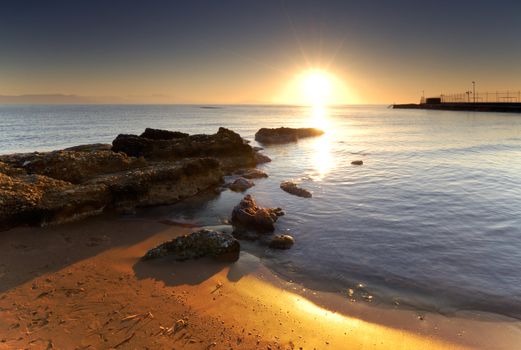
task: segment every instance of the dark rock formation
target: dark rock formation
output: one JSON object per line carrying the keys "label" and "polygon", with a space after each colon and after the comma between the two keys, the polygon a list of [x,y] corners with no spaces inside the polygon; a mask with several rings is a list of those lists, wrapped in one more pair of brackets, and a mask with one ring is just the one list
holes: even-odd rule
{"label": "dark rock formation", "polygon": [[252,166],[256,164],[254,151],[238,134],[230,130],[221,127],[216,134],[210,135],[194,135],[170,139],[166,140],[162,139],[151,139],[134,135],[118,135],[114,141],[112,150],[115,152],[123,152],[130,156],[137,157],[143,156],[146,160],[153,161],[171,161],[189,157],[214,157],[220,161],[222,167],[226,170]]}
{"label": "dark rock formation", "polygon": [[252,187],[255,185],[253,182],[245,178],[240,177],[240,178],[235,179],[232,183],[227,185],[228,188],[233,191],[238,192],[243,192]]}
{"label": "dark rock formation", "polygon": [[155,140],[170,140],[180,138],[184,138],[189,136],[189,134],[176,131],[161,130],[161,129],[146,128],[144,132],[140,135],[140,137]]}
{"label": "dark rock formation", "polygon": [[254,168],[250,168],[248,169],[242,169],[236,172],[236,174],[246,179],[251,179],[266,178],[269,176],[265,172],[259,169]]}
{"label": "dark rock formation", "polygon": [[354,165],[363,165],[363,161],[361,160],[354,160],[356,161],[352,161],[351,164]]}
{"label": "dark rock formation", "polygon": [[282,235],[284,234],[273,236],[269,244],[270,249],[271,248],[278,249],[288,249],[292,247],[294,243],[294,241],[293,237],[289,235]]}
{"label": "dark rock formation", "polygon": [[280,128],[260,128],[255,135],[255,140],[261,143],[266,144],[274,144],[294,142],[301,138],[324,135],[323,131],[318,129],[312,128],[290,128],[282,127]]}
{"label": "dark rock formation", "polygon": [[312,196],[311,192],[305,189],[299,187],[294,183],[290,181],[284,181],[280,184],[280,188],[286,192],[297,196],[307,198],[311,198]]}
{"label": "dark rock formation", "polygon": [[236,231],[253,231],[261,233],[274,231],[274,223],[277,221],[278,217],[284,215],[284,214],[281,208],[265,208],[259,207],[251,195],[246,195],[237,206],[235,206],[232,212],[232,216],[231,221]]}
{"label": "dark rock formation", "polygon": [[238,260],[240,252],[240,244],[232,235],[215,231],[203,229],[184,236],[178,237],[170,241],[164,243],[148,251],[142,258],[145,260],[167,256],[171,256],[176,260],[180,260],[195,259],[207,256],[215,258],[221,261],[234,262]]}

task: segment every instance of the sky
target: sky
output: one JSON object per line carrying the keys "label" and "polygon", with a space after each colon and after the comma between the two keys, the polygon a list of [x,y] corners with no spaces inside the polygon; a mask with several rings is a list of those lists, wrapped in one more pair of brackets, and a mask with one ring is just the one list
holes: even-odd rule
{"label": "sky", "polygon": [[478,91],[521,90],[521,2],[512,0],[482,1],[361,0],[357,1],[209,0],[165,1],[161,0],[59,1],[0,0],[0,95],[4,100],[21,95],[43,95],[19,97],[42,102],[78,101],[109,103],[254,103],[301,104],[308,98],[302,88],[302,77],[309,71],[323,72],[330,82],[330,103],[382,103],[417,102],[424,91],[428,95],[469,90],[474,80]]}

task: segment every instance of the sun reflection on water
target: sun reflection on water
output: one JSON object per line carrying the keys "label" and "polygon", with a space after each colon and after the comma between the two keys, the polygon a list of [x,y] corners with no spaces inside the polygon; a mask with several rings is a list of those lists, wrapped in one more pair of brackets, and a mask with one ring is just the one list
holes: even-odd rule
{"label": "sun reflection on water", "polygon": [[316,181],[321,181],[330,172],[334,165],[333,158],[331,152],[331,138],[334,131],[331,125],[331,121],[328,115],[326,106],[320,105],[316,105],[312,107],[311,114],[311,123],[313,127],[323,130],[325,134],[313,140],[312,149],[313,149],[312,162],[314,169],[313,173],[309,176]]}

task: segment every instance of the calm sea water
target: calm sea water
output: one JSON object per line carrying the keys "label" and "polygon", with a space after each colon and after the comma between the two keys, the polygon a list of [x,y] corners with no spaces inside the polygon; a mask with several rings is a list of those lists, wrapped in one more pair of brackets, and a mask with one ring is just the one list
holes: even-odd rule
{"label": "calm sea water", "polygon": [[[278,231],[292,234],[297,242],[289,251],[272,251],[256,244],[244,243],[244,248],[261,257],[265,264],[287,278],[298,281],[309,287],[347,294],[350,287],[356,297],[372,295],[374,303],[397,304],[446,313],[462,310],[488,311],[521,318],[521,115],[491,113],[391,110],[381,106],[360,106],[336,108],[321,111],[291,107],[228,106],[212,109],[194,106],[0,106],[0,153],[56,149],[83,143],[109,142],[119,133],[141,133],[146,126],[196,133],[214,133],[220,125],[230,128],[251,140],[259,127],[295,126],[318,126],[326,129],[326,135],[292,144],[265,147],[264,152],[274,160],[261,167],[270,174],[269,179],[256,180],[256,186],[250,190],[262,205],[283,207],[287,214],[277,222]],[[205,225],[217,224],[230,215],[232,207],[242,198],[240,194],[225,192],[205,203],[188,203],[161,209],[163,214],[175,219],[191,220]],[[281,180],[294,179],[313,192],[312,200],[294,197],[278,189]],[[364,160],[364,166],[352,166],[350,162],[357,159]]]}

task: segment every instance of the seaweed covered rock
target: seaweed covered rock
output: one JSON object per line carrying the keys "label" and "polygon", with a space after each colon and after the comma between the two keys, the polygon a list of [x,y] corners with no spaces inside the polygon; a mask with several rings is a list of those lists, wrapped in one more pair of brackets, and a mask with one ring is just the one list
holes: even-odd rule
{"label": "seaweed covered rock", "polygon": [[266,232],[274,232],[274,224],[280,216],[285,215],[281,208],[265,208],[258,206],[252,195],[246,195],[237,206],[233,208],[231,221],[236,231],[250,230],[261,233]]}
{"label": "seaweed covered rock", "polygon": [[275,144],[295,142],[302,138],[324,135],[324,131],[314,128],[293,128],[281,127],[279,128],[260,128],[255,135],[255,140],[261,143],[266,144]]}
{"label": "seaweed covered rock", "polygon": [[286,192],[291,194],[294,195],[305,198],[311,198],[313,194],[309,191],[305,189],[299,187],[294,183],[290,181],[284,181],[280,184],[280,188]]}
{"label": "seaweed covered rock", "polygon": [[181,261],[191,259],[195,259],[207,256],[212,257],[221,261],[234,262],[238,260],[240,252],[240,244],[231,234],[206,229],[202,229],[193,233],[179,237],[164,243],[150,250],[143,256],[143,260],[147,260],[166,256],[170,256],[177,260]]}
{"label": "seaweed covered rock", "polygon": [[[189,157],[214,157],[220,161],[222,167],[226,169],[236,169],[242,167],[254,166],[256,163],[254,149],[244,141],[239,134],[225,128],[220,128],[216,134],[208,135],[192,135],[185,137],[179,137],[168,139],[152,139],[140,136],[119,134],[113,142],[112,150],[115,152],[122,152],[134,157],[143,157],[148,160],[153,161],[171,161]],[[156,129],[155,133],[159,133]]]}

